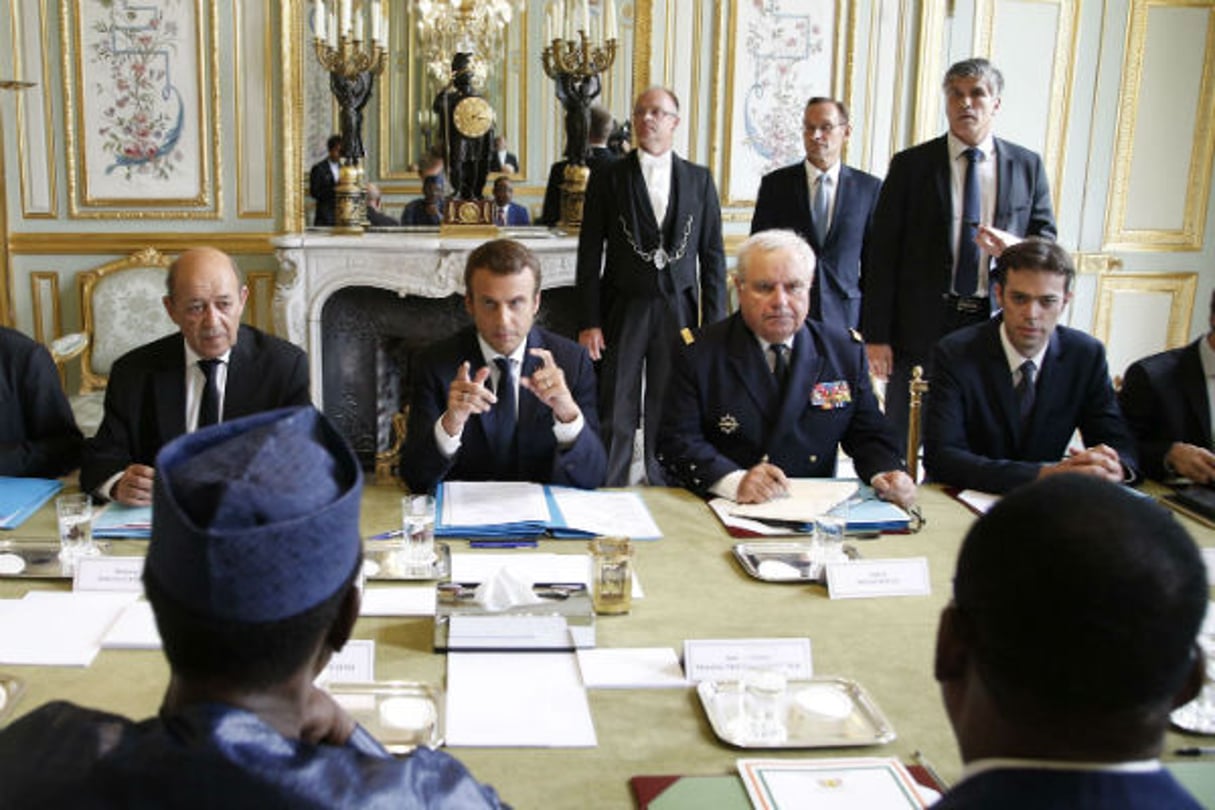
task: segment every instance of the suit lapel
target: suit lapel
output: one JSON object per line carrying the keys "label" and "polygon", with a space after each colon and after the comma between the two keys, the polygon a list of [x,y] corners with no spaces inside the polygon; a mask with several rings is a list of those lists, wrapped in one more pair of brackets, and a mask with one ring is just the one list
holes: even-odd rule
{"label": "suit lapel", "polygon": [[252,371],[252,350],[250,344],[252,339],[243,327],[238,332],[238,339],[230,354],[221,421],[228,421],[247,414],[252,407],[250,403],[254,400],[255,388],[260,382]]}
{"label": "suit lapel", "polygon": [[683,199],[686,195],[681,193],[681,189],[686,189],[687,163],[672,152],[671,159],[671,187],[669,193],[667,209],[662,228],[664,245],[669,248],[673,247],[679,242],[675,231],[682,230],[685,213],[685,207]]}
{"label": "suit lapel", "polygon": [[807,327],[803,325],[795,335],[788,379],[775,423],[771,426],[767,445],[770,452],[775,453],[780,449],[780,439],[798,423],[798,419],[809,405],[810,395],[814,387],[820,380],[824,361]]}
{"label": "suit lapel", "polygon": [[800,229],[810,243],[817,251],[822,247],[817,244],[811,208],[811,202],[808,184],[808,172],[804,159],[790,175],[796,182],[796,187],[791,190],[791,197],[796,207],[794,214],[794,221],[805,223],[805,227]]}
{"label": "suit lapel", "polygon": [[998,330],[1002,328],[1002,319],[993,319],[986,328],[985,343],[986,361],[983,365],[983,372],[986,377],[986,389],[995,393],[996,412],[995,417],[999,420],[1014,447],[1019,446],[1021,439],[1020,417],[1007,360]]}
{"label": "suit lapel", "polygon": [[993,226],[1002,229],[1006,229],[1011,218],[1010,191],[1010,183],[1005,181],[1012,176],[1013,168],[1010,152],[999,139],[993,139],[996,152],[996,200],[993,218]]}
{"label": "suit lapel", "polygon": [[[523,425],[543,424],[551,410],[540,402],[539,398],[529,391],[521,387],[518,402],[518,418],[517,422],[519,435],[523,435],[527,432]],[[540,335],[534,327],[528,334],[526,349],[520,373],[520,379],[531,376],[541,365],[539,358],[532,356],[529,351],[533,348],[546,348]]]}
{"label": "suit lapel", "polygon": [[760,413],[768,414],[770,405],[778,395],[778,391],[774,376],[769,370],[765,358],[760,355],[758,366],[754,358],[760,354],[759,345],[754,335],[745,325],[740,315],[735,315],[736,320],[729,332],[727,350],[730,367],[735,375],[738,386],[749,396]]}
{"label": "suit lapel", "polygon": [[630,211],[633,218],[632,230],[647,245],[652,241],[656,241],[656,236],[660,230],[650,200],[636,149],[624,159],[629,161],[629,168],[626,174],[629,187],[626,191],[630,204],[626,210]]}
{"label": "suit lapel", "polygon": [[1056,331],[1050,336],[1046,352],[1043,357],[1042,366],[1037,375],[1034,406],[1024,436],[1018,436],[1018,447],[1028,446],[1033,436],[1039,434],[1039,426],[1046,418],[1049,409],[1047,403],[1053,390],[1064,390],[1054,380],[1066,362],[1065,354]]}
{"label": "suit lapel", "polygon": [[185,362],[184,339],[179,333],[171,345],[170,354],[164,358],[166,362],[156,373],[153,383],[154,392],[156,399],[155,408],[158,431],[162,444],[186,432],[185,402]]}
{"label": "suit lapel", "polygon": [[932,183],[942,216],[940,224],[943,230],[942,236],[944,243],[951,246],[950,251],[952,256],[955,240],[952,228],[952,213],[951,170],[948,140],[946,136],[942,136],[939,140],[938,158],[934,167],[932,178]]}

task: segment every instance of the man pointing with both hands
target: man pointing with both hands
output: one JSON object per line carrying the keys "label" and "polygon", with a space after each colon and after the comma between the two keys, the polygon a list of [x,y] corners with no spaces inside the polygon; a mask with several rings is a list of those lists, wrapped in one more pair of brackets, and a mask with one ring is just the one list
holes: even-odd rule
{"label": "man pointing with both hands", "polygon": [[482,245],[470,254],[465,267],[466,306],[475,324],[421,352],[414,375],[407,437],[400,467],[401,476],[415,493],[432,490],[441,480],[520,480],[595,488],[603,484],[607,460],[599,434],[594,371],[585,348],[533,324],[540,302],[540,265],[536,255],[518,242],[497,239]]}

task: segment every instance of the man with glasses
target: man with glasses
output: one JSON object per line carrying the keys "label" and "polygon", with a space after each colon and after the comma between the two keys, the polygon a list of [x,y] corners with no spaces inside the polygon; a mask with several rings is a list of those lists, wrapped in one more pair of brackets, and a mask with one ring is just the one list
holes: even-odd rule
{"label": "man with glasses", "polygon": [[720,320],[726,312],[725,261],[718,196],[710,171],[674,155],[672,145],[679,118],[678,100],[669,89],[654,87],[643,92],[634,105],[632,123],[638,150],[592,174],[587,192],[578,252],[579,340],[594,360],[600,360],[601,409],[608,455],[607,485],[629,485],[635,434],[641,418],[643,375],[645,382],[644,407],[644,476],[653,485],[664,481],[654,451],[674,339],[696,325]]}
{"label": "man with glasses", "polygon": [[795,230],[812,246],[817,257],[816,282],[811,290],[810,317],[847,328],[857,328],[861,310],[860,265],[867,230],[882,182],[874,176],[841,164],[841,152],[851,133],[848,109],[841,101],[817,96],[808,101],[802,118],[806,160],[777,170],[762,178],[751,226],[751,233],[777,228]]}
{"label": "man with glasses", "polygon": [[[1074,471],[1118,483],[1135,479],[1137,466],[1134,442],[1120,412],[1111,384],[1103,344],[1082,332],[1056,324],[1070,300],[1075,271],[1067,252],[1051,241],[1031,237],[1004,250],[995,267],[995,293],[1002,310],[999,316],[948,335],[937,344],[932,361],[936,372],[925,408],[924,459],[930,479],[950,486],[1002,493],[1049,474]],[[1068,448],[1077,429],[1084,440],[1084,449]]]}
{"label": "man with glasses", "polygon": [[740,311],[724,321],[705,327],[677,358],[664,413],[658,450],[671,478],[699,494],[714,494],[744,503],[760,503],[785,493],[788,477],[833,477],[840,443],[853,459],[860,479],[871,484],[881,497],[908,506],[915,498],[915,484],[903,469],[897,438],[880,411],[869,383],[864,345],[837,326],[806,319],[815,263],[811,248],[792,230],[771,230],[752,235],[739,250],[736,279]]}
{"label": "man with glasses", "polygon": [[988,319],[993,309],[989,300],[989,267],[1004,245],[1031,234],[1055,239],[1056,229],[1043,162],[1037,153],[991,135],[1000,104],[1004,78],[986,59],[970,59],[954,64],[947,72],[943,85],[949,129],[945,135],[896,154],[892,160],[874,214],[863,266],[862,327],[874,376],[887,380],[886,414],[905,436],[908,414],[908,381],[912,367],[923,364],[931,377],[930,353],[937,340],[956,329]]}

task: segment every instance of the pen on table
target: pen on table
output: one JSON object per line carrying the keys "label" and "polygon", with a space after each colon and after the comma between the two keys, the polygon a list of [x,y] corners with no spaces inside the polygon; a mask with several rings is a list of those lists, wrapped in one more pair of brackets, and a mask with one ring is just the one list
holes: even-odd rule
{"label": "pen on table", "polygon": [[403,536],[404,532],[402,528],[393,530],[374,535],[373,535],[368,539],[375,540],[383,540],[395,538]]}
{"label": "pen on table", "polygon": [[915,750],[912,755],[917,764],[935,781],[942,791],[947,790],[950,784],[943,779],[931,762],[927,759],[921,751]]}
{"label": "pen on table", "polygon": [[497,541],[489,540],[487,541],[469,541],[469,547],[475,549],[501,549],[524,548],[538,548],[538,542],[534,540],[506,541]]}
{"label": "pen on table", "polygon": [[1178,756],[1202,756],[1215,755],[1215,747],[1203,746],[1196,746],[1194,747],[1185,747],[1176,749],[1173,753]]}

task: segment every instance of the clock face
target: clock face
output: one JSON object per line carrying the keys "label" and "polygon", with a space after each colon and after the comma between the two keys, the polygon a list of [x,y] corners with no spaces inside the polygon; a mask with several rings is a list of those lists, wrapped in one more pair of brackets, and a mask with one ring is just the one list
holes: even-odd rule
{"label": "clock face", "polygon": [[494,112],[488,103],[481,97],[470,96],[461,100],[456,106],[453,113],[453,122],[457,130],[466,137],[475,138],[480,137],[489,131],[494,122]]}
{"label": "clock face", "polygon": [[476,224],[481,222],[481,211],[477,203],[469,201],[460,203],[457,213],[457,217],[460,222],[466,224]]}

